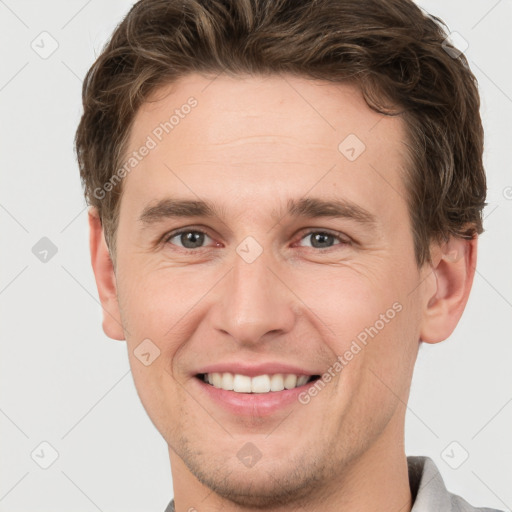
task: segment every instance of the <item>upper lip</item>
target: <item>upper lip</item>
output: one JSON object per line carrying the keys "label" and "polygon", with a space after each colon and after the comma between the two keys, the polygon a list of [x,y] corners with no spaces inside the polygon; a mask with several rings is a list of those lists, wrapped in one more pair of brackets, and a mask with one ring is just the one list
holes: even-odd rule
{"label": "upper lip", "polygon": [[271,362],[255,364],[250,364],[246,362],[223,362],[205,366],[196,371],[195,374],[216,373],[227,373],[225,372],[244,375],[252,377],[265,374],[285,374],[306,375],[308,376],[320,374],[322,372],[317,372],[306,369],[303,367],[276,362]]}

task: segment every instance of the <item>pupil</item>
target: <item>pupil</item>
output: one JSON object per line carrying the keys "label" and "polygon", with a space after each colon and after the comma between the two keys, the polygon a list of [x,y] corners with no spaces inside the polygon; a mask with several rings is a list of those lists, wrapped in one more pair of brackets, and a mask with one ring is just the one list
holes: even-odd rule
{"label": "pupil", "polygon": [[[318,233],[313,235],[313,241],[312,243],[313,247],[326,247],[321,244],[325,244],[330,239],[332,239],[332,235],[325,233]],[[332,244],[327,244],[328,247]],[[317,244],[318,241],[320,245]]]}
{"label": "pupil", "polygon": [[193,248],[200,247],[204,240],[204,234],[197,232],[190,232],[181,234],[181,242],[185,248]]}

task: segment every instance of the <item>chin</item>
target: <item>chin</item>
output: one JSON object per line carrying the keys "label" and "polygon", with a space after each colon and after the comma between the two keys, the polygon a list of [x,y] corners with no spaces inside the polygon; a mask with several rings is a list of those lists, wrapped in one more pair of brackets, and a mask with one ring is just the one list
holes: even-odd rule
{"label": "chin", "polygon": [[[303,478],[307,475],[297,475],[296,470],[291,472],[287,469],[276,471],[276,467],[272,469],[254,468],[240,472],[239,468],[207,473],[202,470],[193,473],[200,482],[221,497],[241,507],[258,508],[263,509],[299,503],[311,494],[312,489],[317,485],[316,479]],[[239,472],[239,476],[235,476],[234,472]]]}
{"label": "chin", "polygon": [[229,458],[217,456],[208,457],[203,451],[183,450],[180,456],[189,470],[202,484],[220,497],[241,507],[264,509],[294,504],[299,508],[310,499],[312,494],[319,489],[329,473],[327,461],[320,462],[318,453],[314,454],[302,453],[298,456],[287,459],[281,457],[258,461],[253,467],[247,468],[235,457]]}

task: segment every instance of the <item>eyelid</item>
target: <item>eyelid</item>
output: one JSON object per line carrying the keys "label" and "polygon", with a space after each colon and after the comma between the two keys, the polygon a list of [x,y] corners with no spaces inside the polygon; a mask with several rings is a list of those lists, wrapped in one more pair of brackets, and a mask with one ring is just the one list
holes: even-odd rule
{"label": "eyelid", "polygon": [[[353,242],[352,239],[343,233],[328,229],[316,227],[309,228],[305,228],[299,232],[298,239],[297,243],[301,242],[306,237],[315,233],[320,233],[330,235],[339,240],[341,246],[349,245]],[[325,252],[335,248],[335,246],[322,249],[317,249],[317,251],[321,251]]]}
{"label": "eyelid", "polygon": [[[203,234],[207,236],[213,240],[213,237],[209,235],[209,234],[205,228],[196,226],[186,226],[188,227],[178,228],[175,230],[165,233],[161,239],[161,243],[165,244],[170,243],[169,240],[181,234],[191,232],[195,232]],[[170,244],[181,249],[187,251],[197,251],[201,249],[205,249],[208,247],[201,247],[197,249],[189,249],[182,247],[178,246],[175,244]]]}

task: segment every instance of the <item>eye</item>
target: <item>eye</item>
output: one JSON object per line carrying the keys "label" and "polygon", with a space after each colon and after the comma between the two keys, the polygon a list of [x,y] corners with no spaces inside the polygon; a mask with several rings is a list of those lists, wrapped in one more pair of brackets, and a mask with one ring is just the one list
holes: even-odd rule
{"label": "eye", "polygon": [[[206,239],[213,240],[202,230],[188,228],[173,232],[167,235],[164,239],[164,243],[169,243],[187,250],[191,250],[203,248]],[[300,246],[311,247],[317,249],[328,249],[336,245],[344,246],[350,244],[350,240],[344,239],[341,233],[332,233],[322,230],[311,230],[303,235],[298,244]],[[303,241],[310,238],[310,245],[304,245]],[[335,244],[336,239],[339,243]]]}
{"label": "eye", "polygon": [[[345,239],[339,234],[335,234],[325,231],[318,230],[316,231],[310,231],[303,236],[300,241],[307,240],[309,237],[311,245],[305,247],[310,247],[320,249],[330,249],[333,245],[333,241],[337,240],[341,243],[337,245],[349,245],[350,241]],[[303,244],[299,242],[299,245],[304,246]]]}
{"label": "eye", "polygon": [[[198,230],[191,229],[183,230],[171,233],[165,238],[164,242],[173,244],[171,245],[176,245],[185,249],[193,249],[202,248],[205,239],[211,239],[205,232]],[[177,243],[171,240],[177,239]]]}

